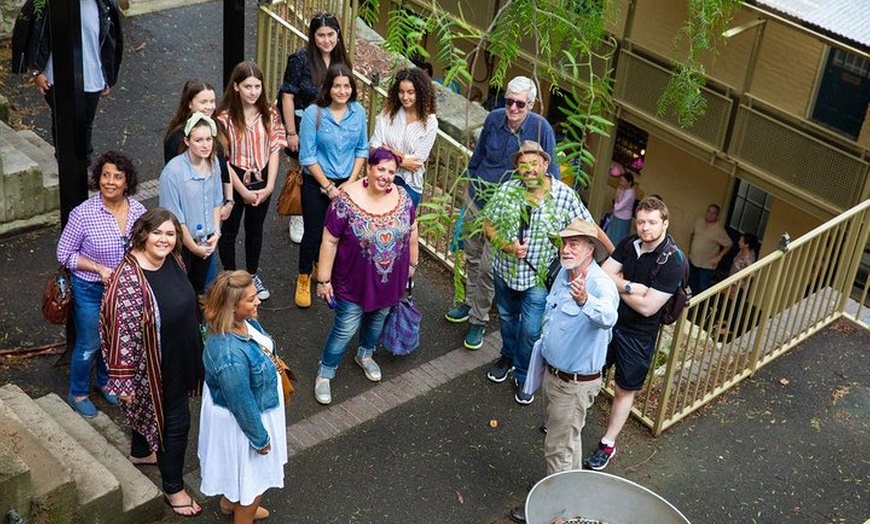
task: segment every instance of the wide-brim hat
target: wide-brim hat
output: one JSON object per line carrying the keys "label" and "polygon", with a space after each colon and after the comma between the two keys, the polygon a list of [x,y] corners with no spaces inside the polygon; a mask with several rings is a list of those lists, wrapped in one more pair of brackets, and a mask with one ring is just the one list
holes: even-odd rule
{"label": "wide-brim hat", "polygon": [[601,263],[609,257],[609,253],[602,242],[598,237],[599,229],[596,225],[587,221],[582,218],[576,218],[563,230],[549,234],[550,239],[558,248],[562,239],[580,236],[584,236],[590,239],[594,245],[593,257],[597,262]]}
{"label": "wide-brim hat", "polygon": [[547,162],[551,162],[551,157],[542,147],[537,141],[527,140],[521,143],[518,151],[511,155],[510,159],[512,164],[516,166],[517,159],[524,154],[533,153],[537,154],[544,158]]}

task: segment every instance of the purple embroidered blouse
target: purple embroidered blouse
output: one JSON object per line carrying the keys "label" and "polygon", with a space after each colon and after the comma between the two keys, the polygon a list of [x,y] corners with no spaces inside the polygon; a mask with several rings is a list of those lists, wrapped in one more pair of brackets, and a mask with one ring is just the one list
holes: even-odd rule
{"label": "purple embroidered blouse", "polygon": [[101,278],[98,274],[76,269],[78,257],[82,255],[109,268],[116,268],[124,256],[133,224],[146,210],[142,204],[131,197],[127,197],[129,208],[127,220],[126,231],[121,232],[113,215],[104,205],[100,194],[96,194],[85,201],[71,211],[68,221],[62,232],[56,251],[58,262],[69,268],[74,275],[84,280],[92,282],[100,282]]}
{"label": "purple embroidered blouse", "polygon": [[403,188],[396,187],[400,192],[399,202],[395,208],[381,215],[374,215],[364,211],[344,191],[330,203],[325,220],[325,228],[339,240],[331,277],[334,292],[339,298],[359,305],[365,313],[395,305],[404,293],[409,276],[411,228],[415,219],[415,213],[412,201]]}

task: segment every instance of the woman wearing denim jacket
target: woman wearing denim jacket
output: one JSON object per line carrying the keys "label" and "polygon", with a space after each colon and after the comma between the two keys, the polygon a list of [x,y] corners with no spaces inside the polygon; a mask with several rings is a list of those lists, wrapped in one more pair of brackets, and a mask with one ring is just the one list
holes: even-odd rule
{"label": "woman wearing denim jacket", "polygon": [[219,275],[208,292],[204,306],[204,317],[210,328],[204,353],[205,383],[202,402],[198,451],[202,475],[201,493],[210,496],[221,494],[220,509],[225,514],[234,514],[234,524],[250,523],[268,516],[269,511],[259,506],[263,493],[270,488],[283,488],[283,468],[287,461],[285,406],[277,369],[270,356],[276,345],[256,319],[260,301],[251,275],[244,271],[230,271]]}

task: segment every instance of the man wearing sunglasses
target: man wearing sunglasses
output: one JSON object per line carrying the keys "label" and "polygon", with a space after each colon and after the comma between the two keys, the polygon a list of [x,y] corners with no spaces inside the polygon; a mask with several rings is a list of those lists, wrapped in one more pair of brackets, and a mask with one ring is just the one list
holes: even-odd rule
{"label": "man wearing sunglasses", "polygon": [[615,454],[616,448],[615,441],[628,418],[636,393],[643,387],[652,361],[662,308],[681,284],[683,272],[682,252],[668,247],[674,241],[667,233],[670,212],[664,202],[655,196],[648,196],[638,204],[635,216],[637,234],[625,237],[601,267],[615,283],[620,295],[617,323],[613,329],[613,337],[608,347],[605,369],[615,365],[615,393],[606,432],[593,452],[586,460],[585,465],[592,470],[603,470]]}
{"label": "man wearing sunglasses", "polygon": [[[514,166],[510,158],[519,150],[521,142],[530,140],[538,143],[543,151],[552,159],[547,170],[556,180],[561,177],[555,153],[556,140],[552,127],[543,117],[531,111],[536,99],[537,89],[533,81],[525,76],[517,76],[506,85],[505,107],[494,110],[487,116],[468,166],[469,183],[464,218],[466,224],[472,224],[483,207],[501,183],[509,179]],[[464,342],[466,349],[478,350],[483,344],[483,338],[494,296],[494,285],[491,269],[492,255],[489,243],[481,231],[464,239],[464,249],[466,257],[466,301],[447,312],[446,319],[455,323],[470,322]]]}

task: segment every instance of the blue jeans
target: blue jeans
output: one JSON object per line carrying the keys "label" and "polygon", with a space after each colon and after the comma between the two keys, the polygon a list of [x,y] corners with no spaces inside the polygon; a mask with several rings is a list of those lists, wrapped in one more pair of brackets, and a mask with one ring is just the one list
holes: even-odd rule
{"label": "blue jeans", "polygon": [[495,298],[500,320],[500,331],[502,339],[501,356],[512,359],[514,368],[514,375],[518,383],[524,383],[528,370],[533,344],[540,337],[542,329],[542,319],[545,309],[548,292],[543,286],[537,285],[524,291],[518,291],[510,288],[500,276],[494,275]]}
{"label": "blue jeans", "polygon": [[394,177],[394,184],[403,187],[406,191],[414,204],[415,208],[419,207],[420,202],[422,198],[422,193],[418,193],[417,191],[410,187],[404,179],[400,177]]}
{"label": "blue jeans", "polygon": [[342,359],[352,338],[359,328],[360,338],[357,356],[361,358],[371,357],[383,329],[384,322],[390,310],[388,307],[366,313],[357,304],[335,297],[336,304],[334,321],[324,346],[319,363],[318,376],[331,379],[335,377],[338,366]]}
{"label": "blue jeans", "polygon": [[73,318],[75,323],[76,333],[76,338],[70,362],[70,394],[75,397],[88,396],[90,388],[90,373],[94,359],[96,359],[97,377],[97,382],[100,388],[105,387],[108,381],[108,371],[101,352],[99,327],[100,305],[104,287],[101,282],[90,282],[73,275],[71,277],[74,300]]}

